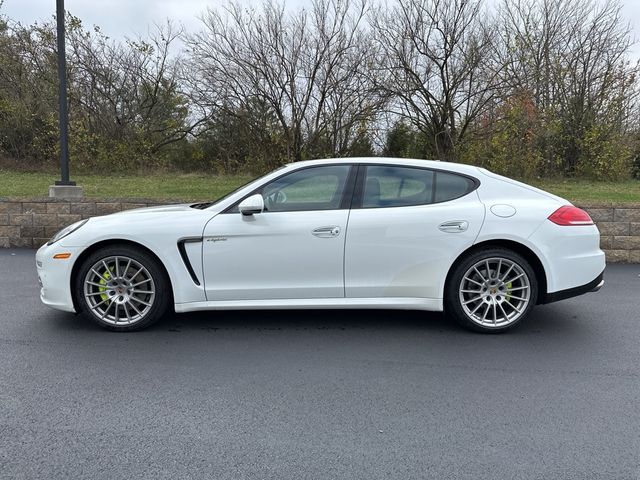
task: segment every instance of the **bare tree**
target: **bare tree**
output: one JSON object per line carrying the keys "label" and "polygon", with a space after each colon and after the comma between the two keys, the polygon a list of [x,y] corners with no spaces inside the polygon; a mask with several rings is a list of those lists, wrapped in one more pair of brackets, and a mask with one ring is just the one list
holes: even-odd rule
{"label": "bare tree", "polygon": [[314,0],[310,9],[288,13],[283,4],[267,0],[257,9],[245,9],[238,3],[228,3],[221,9],[209,9],[203,18],[204,30],[188,39],[195,82],[191,86],[198,102],[211,114],[217,109],[246,112],[257,99],[256,104],[268,104],[278,120],[284,136],[288,160],[301,160],[305,149],[312,148],[322,137],[329,137],[333,154],[340,154],[358,122],[365,121],[373,116],[375,103],[367,77],[362,72],[371,57],[362,23],[367,7],[364,1],[354,4],[349,0]]}
{"label": "bare tree", "polygon": [[632,42],[629,27],[621,18],[621,3],[616,0],[597,1],[591,0],[504,0],[500,9],[501,41],[500,51],[505,65],[503,80],[508,87],[504,92],[505,96],[528,93],[545,125],[556,125],[560,132],[546,131],[542,139],[546,163],[552,165],[556,156],[560,156],[565,172],[572,173],[585,153],[583,146],[586,137],[598,129],[600,135],[610,136],[613,132],[623,133],[630,125],[637,98],[638,65],[629,62],[628,55]]}
{"label": "bare tree", "polygon": [[180,58],[174,47],[182,32],[168,21],[165,25],[156,25],[147,38],[129,39],[124,42],[111,41],[96,28],[92,32],[82,29],[79,23],[69,31],[69,56],[71,87],[70,94],[72,117],[75,109],[80,109],[79,118],[87,122],[86,128],[91,131],[103,132],[111,138],[123,140],[128,136],[142,134],[149,140],[151,152],[156,152],[164,146],[184,138],[200,124],[199,120],[188,122],[188,98],[182,94],[179,71]]}
{"label": "bare tree", "polygon": [[469,127],[497,94],[499,66],[494,63],[493,46],[493,27],[480,2],[473,0],[397,0],[392,7],[385,9],[381,7],[370,17],[375,39],[382,52],[374,77],[383,91],[395,98],[391,110],[405,118],[424,135],[431,154],[444,159],[455,159],[455,149],[467,133]]}
{"label": "bare tree", "polygon": [[[283,162],[312,157],[371,154],[373,141],[398,154],[484,163],[503,172],[558,173],[593,175],[629,172],[628,161],[638,150],[639,65],[629,61],[630,29],[621,16],[621,0],[505,0],[499,5],[481,0],[312,0],[308,8],[285,7],[285,0],[264,0],[252,8],[239,0],[229,0],[204,12],[201,31],[188,36],[168,22],[137,39],[113,40],[96,28],[87,30],[78,18],[68,15],[68,64],[72,154],[83,159],[87,168],[118,162],[140,168],[148,165],[208,168],[220,171],[266,170]],[[55,29],[52,21],[25,26],[0,15],[0,155],[41,165],[56,158],[56,68]]]}

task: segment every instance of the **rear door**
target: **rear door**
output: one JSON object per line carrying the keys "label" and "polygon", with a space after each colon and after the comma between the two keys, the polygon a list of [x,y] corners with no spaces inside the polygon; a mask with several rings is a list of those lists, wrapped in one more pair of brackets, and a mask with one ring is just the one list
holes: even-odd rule
{"label": "rear door", "polygon": [[349,219],[345,253],[345,290],[347,298],[402,297],[441,298],[444,279],[450,265],[459,254],[474,243],[484,220],[485,209],[474,190],[478,184],[477,180],[455,173],[422,168],[391,165],[369,165],[360,167],[357,192]]}

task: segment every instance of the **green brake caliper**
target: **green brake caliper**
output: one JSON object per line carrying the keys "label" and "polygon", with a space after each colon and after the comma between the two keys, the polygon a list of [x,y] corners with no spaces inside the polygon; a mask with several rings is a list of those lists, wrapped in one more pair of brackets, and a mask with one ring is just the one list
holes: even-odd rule
{"label": "green brake caliper", "polygon": [[506,286],[507,291],[506,292],[505,298],[507,302],[510,302],[511,296],[512,296],[511,293],[512,286],[513,288],[512,282],[509,282]]}
{"label": "green brake caliper", "polygon": [[103,286],[99,287],[97,291],[101,292],[100,298],[104,301],[108,300],[108,295],[105,293],[107,290],[106,286],[107,282],[111,277],[110,273],[109,271],[105,271],[102,275],[100,280],[98,283]]}

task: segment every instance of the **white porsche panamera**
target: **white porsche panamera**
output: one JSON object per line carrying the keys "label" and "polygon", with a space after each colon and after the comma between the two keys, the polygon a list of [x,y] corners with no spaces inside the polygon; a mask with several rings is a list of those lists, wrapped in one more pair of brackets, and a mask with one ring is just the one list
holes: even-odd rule
{"label": "white porsche panamera", "polygon": [[435,161],[376,158],[307,161],[291,164],[258,179],[215,202],[139,209],[84,220],[63,229],[38,251],[36,257],[42,302],[56,309],[80,313],[110,330],[127,331],[148,327],[172,307],[177,312],[223,309],[373,308],[442,311],[466,327],[481,332],[501,332],[521,322],[536,304],[552,302],[599,289],[603,284],[604,254],[599,247],[599,232],[588,214],[562,198],[473,166]]}

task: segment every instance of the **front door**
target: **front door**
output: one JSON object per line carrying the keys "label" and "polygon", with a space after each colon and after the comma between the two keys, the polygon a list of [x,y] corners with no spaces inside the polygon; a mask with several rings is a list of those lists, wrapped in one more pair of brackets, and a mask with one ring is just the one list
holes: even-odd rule
{"label": "front door", "polygon": [[344,279],[343,275],[344,243],[348,218],[352,179],[350,165],[325,165],[305,168],[291,172],[259,188],[250,194],[261,193],[265,203],[264,212],[251,215],[240,214],[236,206],[214,217],[204,228],[203,256],[206,294],[209,301],[223,301],[322,298],[344,298]]}

